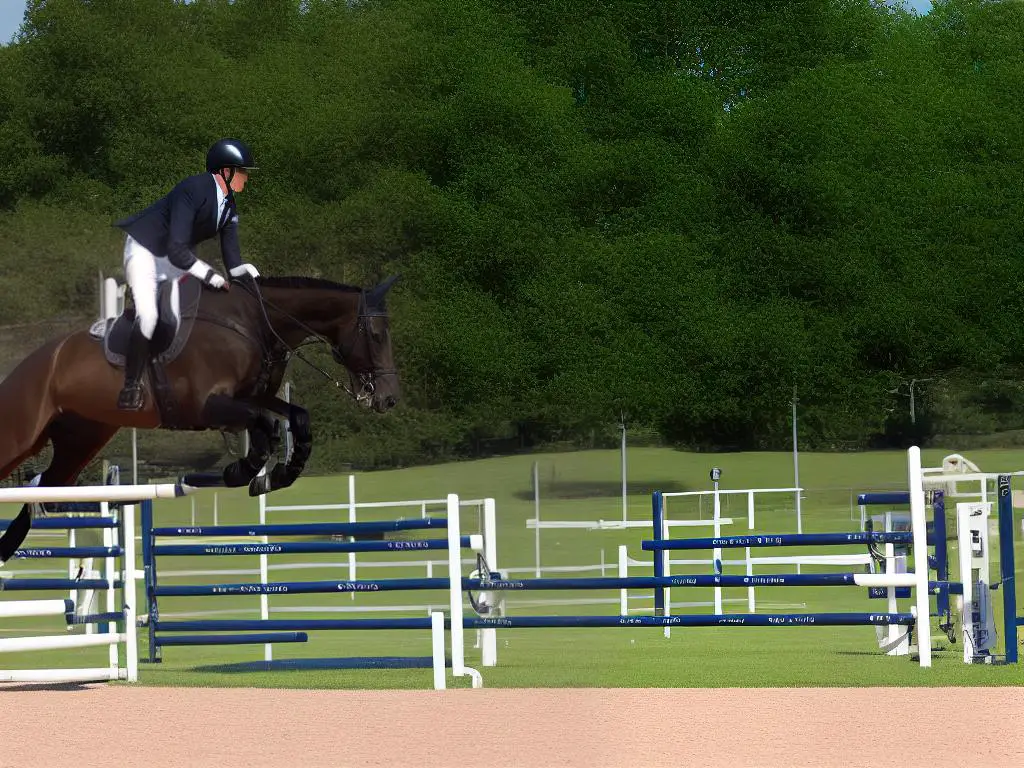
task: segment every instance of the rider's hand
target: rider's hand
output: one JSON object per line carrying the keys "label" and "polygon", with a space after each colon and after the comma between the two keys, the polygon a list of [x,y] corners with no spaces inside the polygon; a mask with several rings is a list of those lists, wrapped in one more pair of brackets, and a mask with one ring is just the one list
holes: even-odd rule
{"label": "rider's hand", "polygon": [[244,263],[231,269],[230,272],[231,277],[239,278],[248,275],[254,279],[259,277],[259,272],[252,264]]}
{"label": "rider's hand", "polygon": [[189,269],[189,273],[210,287],[217,290],[225,290],[227,286],[225,279],[204,261],[197,259]]}

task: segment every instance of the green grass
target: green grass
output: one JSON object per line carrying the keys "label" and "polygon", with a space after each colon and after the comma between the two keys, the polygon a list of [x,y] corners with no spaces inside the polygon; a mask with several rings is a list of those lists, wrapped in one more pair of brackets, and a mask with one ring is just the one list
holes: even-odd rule
{"label": "green grass", "polygon": [[[552,686],[722,686],[997,685],[1020,684],[1021,668],[962,665],[962,650],[936,635],[934,669],[922,671],[912,659],[886,657],[877,652],[873,627],[674,628],[670,639],[659,628],[499,630],[499,666],[482,670],[487,687]],[[500,568],[534,566],[534,534],[524,523],[534,515],[530,473],[536,460],[542,489],[541,519],[622,519],[618,451],[591,451],[502,458],[358,475],[356,489],[358,502],[443,497],[452,491],[464,498],[495,497],[498,512]],[[429,688],[430,670],[228,672],[220,668],[227,663],[262,660],[263,646],[165,648],[163,664],[142,666],[141,679],[145,684],[172,685],[361,688]],[[792,457],[789,453],[688,454],[646,447],[629,451],[630,519],[650,519],[650,489],[708,490],[710,466],[723,468],[722,489],[792,486]],[[855,531],[853,497],[859,491],[906,487],[905,453],[899,451],[853,454],[803,454],[800,458],[804,531]],[[429,632],[362,631],[358,632],[310,632],[310,643],[275,646],[275,658],[429,654]],[[627,531],[542,530],[541,536],[543,567],[590,564],[614,559],[617,545],[627,543],[632,557],[647,559],[637,543],[648,535],[646,528]],[[757,600],[807,606],[777,611],[882,611],[883,601],[869,601],[861,588],[759,588]],[[444,592],[270,596],[270,607],[418,605],[446,603]],[[563,605],[541,608],[515,604],[526,599],[616,598],[617,592],[523,592],[509,596],[509,614],[616,614],[617,605]],[[347,479],[342,477],[301,479],[297,486],[269,497],[277,505],[340,503],[347,501]],[[161,599],[161,614],[210,610],[242,610],[225,618],[257,618],[258,596]],[[4,668],[103,665],[107,649],[84,649],[62,653],[6,654]],[[347,579],[347,569],[329,566],[332,556],[297,555],[271,558],[271,563],[320,563],[317,569],[271,573],[271,580]],[[161,572],[190,569],[256,569],[257,557],[161,558]],[[758,512],[757,531],[795,532],[794,498],[786,493]],[[219,493],[219,523],[256,522],[256,502],[239,491]],[[973,451],[968,456],[987,472],[1024,467],[1024,451]],[[191,523],[190,500],[157,503],[158,525]],[[346,512],[274,513],[268,522],[345,520]],[[163,577],[162,584],[258,581],[257,576]],[[8,625],[10,635],[29,627],[64,631],[59,620],[26,619]],[[363,569],[361,577],[425,576],[422,568]],[[673,590],[673,600],[710,601],[711,589]],[[735,533],[745,531],[746,499],[731,499],[723,514],[744,517]],[[368,553],[359,560],[422,560],[426,554]],[[212,501],[209,495],[198,498],[197,523],[212,524]],[[670,517],[695,516],[699,511],[677,499],[669,499]],[[307,613],[271,613],[276,618],[359,616],[311,611]],[[925,451],[924,464],[935,467],[949,451]],[[386,511],[361,511],[360,519],[393,519]],[[462,527],[475,530],[475,511],[465,510]],[[725,590],[725,599],[745,597],[746,590]],[[836,572],[837,567],[804,568],[804,572]],[[468,663],[479,668],[477,652],[469,648]],[[727,603],[726,612],[744,612],[742,604]],[[18,593],[17,599],[58,596]],[[140,631],[143,658],[147,653],[144,631]],[[426,615],[423,610],[385,615]],[[41,568],[46,560],[19,566]],[[436,537],[437,532],[406,534]],[[711,613],[699,607],[686,612]],[[344,554],[332,562],[348,562]]]}

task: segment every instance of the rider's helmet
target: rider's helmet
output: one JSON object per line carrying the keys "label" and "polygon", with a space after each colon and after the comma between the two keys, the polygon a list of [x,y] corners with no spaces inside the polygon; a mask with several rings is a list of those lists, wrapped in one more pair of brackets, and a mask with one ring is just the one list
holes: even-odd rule
{"label": "rider's helmet", "polygon": [[225,168],[241,168],[248,171],[256,168],[252,152],[246,144],[238,139],[224,138],[213,144],[207,152],[206,161],[207,171],[213,173]]}

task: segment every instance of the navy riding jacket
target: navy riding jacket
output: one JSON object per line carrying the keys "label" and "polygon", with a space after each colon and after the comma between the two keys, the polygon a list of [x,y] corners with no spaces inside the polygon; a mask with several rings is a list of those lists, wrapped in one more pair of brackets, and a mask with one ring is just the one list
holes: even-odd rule
{"label": "navy riding jacket", "polygon": [[223,215],[218,217],[218,193],[216,180],[212,174],[204,173],[188,177],[180,182],[165,196],[142,211],[115,223],[120,228],[156,256],[165,257],[179,269],[188,270],[196,260],[194,250],[197,244],[213,237],[219,232],[223,262],[228,273],[242,263],[238,235],[238,219],[233,196],[229,193]]}

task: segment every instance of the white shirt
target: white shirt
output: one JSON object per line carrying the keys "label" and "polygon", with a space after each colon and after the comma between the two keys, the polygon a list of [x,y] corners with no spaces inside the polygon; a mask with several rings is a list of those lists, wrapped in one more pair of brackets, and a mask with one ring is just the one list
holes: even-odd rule
{"label": "white shirt", "polygon": [[225,206],[227,205],[227,197],[220,184],[218,178],[215,174],[211,174],[214,180],[218,201],[215,222],[219,225],[223,218]]}

